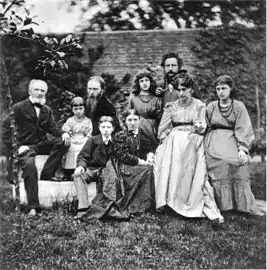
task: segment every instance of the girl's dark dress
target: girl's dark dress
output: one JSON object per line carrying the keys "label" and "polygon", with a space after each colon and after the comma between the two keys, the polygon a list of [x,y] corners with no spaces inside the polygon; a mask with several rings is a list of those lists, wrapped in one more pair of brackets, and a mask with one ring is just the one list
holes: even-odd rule
{"label": "girl's dark dress", "polygon": [[105,169],[103,169],[101,177],[97,186],[97,195],[93,200],[87,216],[89,219],[106,217],[125,218],[129,218],[131,213],[139,213],[149,209],[154,205],[154,189],[153,166],[142,166],[138,165],[138,158],[145,159],[149,152],[155,152],[156,145],[140,130],[137,135],[127,131],[128,130],[123,130],[115,135],[114,142],[114,148],[113,153],[110,159],[107,163]]}

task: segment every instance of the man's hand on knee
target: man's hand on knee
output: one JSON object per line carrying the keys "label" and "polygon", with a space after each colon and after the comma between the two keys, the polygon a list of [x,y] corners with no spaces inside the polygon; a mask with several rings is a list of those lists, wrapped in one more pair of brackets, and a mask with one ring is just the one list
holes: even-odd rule
{"label": "man's hand on knee", "polygon": [[18,151],[18,155],[20,155],[24,153],[30,149],[29,146],[23,145],[19,147]]}
{"label": "man's hand on knee", "polygon": [[85,172],[85,171],[84,167],[80,166],[76,168],[74,172],[74,176],[76,176],[80,175]]}

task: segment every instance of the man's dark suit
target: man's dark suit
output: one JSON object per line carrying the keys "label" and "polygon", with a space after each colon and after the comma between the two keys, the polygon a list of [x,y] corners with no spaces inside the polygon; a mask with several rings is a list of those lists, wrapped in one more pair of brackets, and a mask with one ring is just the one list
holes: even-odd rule
{"label": "man's dark suit", "polygon": [[92,136],[96,135],[100,133],[98,126],[98,122],[101,116],[110,116],[113,118],[114,122],[114,133],[115,133],[121,130],[121,128],[117,117],[115,108],[114,107],[110,101],[103,95],[102,96],[98,102],[96,108],[96,109],[92,116],[89,114],[90,108],[86,108],[85,113],[87,117],[91,118],[92,123],[93,127]]}
{"label": "man's dark suit", "polygon": [[[13,107],[16,123],[18,147],[24,145],[29,146],[29,150],[19,156],[19,162],[23,172],[22,177],[24,178],[25,188],[27,194],[28,204],[29,208],[36,208],[39,206],[38,191],[38,175],[34,157],[38,154],[50,154],[48,159],[45,164],[41,175],[41,179],[48,180],[53,176],[64,154],[68,150],[61,139],[61,131],[56,126],[51,109],[44,104],[40,109],[39,117],[38,118],[34,106],[29,99],[29,98],[14,105]],[[3,122],[3,141],[10,150],[12,149],[10,124],[11,122],[9,115]],[[52,134],[55,138],[50,141],[47,138],[47,134]]]}
{"label": "man's dark suit", "polygon": [[98,169],[100,168],[104,168],[107,161],[112,151],[112,146],[110,142],[107,146],[103,142],[102,136],[103,135],[99,134],[88,139],[87,141],[80,152],[77,158],[77,167],[81,166],[85,168],[85,169],[88,168],[92,170]]}
{"label": "man's dark suit", "polygon": [[103,168],[105,167],[106,163],[110,156],[113,150],[112,142],[110,142],[106,145],[103,141],[102,135],[100,134],[88,139],[79,154],[77,158],[77,167],[82,166],[86,171],[80,175],[74,175],[74,182],[77,193],[78,201],[78,211],[84,211],[88,209],[89,203],[88,199],[87,182],[96,181],[97,183],[97,190],[100,190],[101,181],[98,181],[99,176]]}

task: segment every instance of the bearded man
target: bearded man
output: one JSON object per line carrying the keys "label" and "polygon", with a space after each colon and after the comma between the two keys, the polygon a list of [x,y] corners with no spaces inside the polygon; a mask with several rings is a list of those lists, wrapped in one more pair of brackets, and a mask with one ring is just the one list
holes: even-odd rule
{"label": "bearded man", "polygon": [[[62,160],[62,158],[69,146],[70,142],[70,136],[66,133],[64,133],[57,128],[52,111],[45,103],[46,101],[45,97],[48,90],[48,86],[46,82],[42,80],[31,80],[29,84],[29,97],[13,106],[15,120],[17,133],[18,149],[19,164],[23,171],[22,176],[24,180],[25,189],[27,196],[29,215],[32,216],[36,215],[36,211],[39,207],[38,186],[38,174],[35,162],[35,155],[49,155],[41,173],[41,180],[57,180],[54,176],[55,172]],[[3,130],[2,134],[4,143],[11,152],[12,148],[12,142],[10,124],[11,126],[11,116],[9,115],[3,120]],[[55,138],[50,141],[47,136],[49,134]]]}
{"label": "bearded man", "polygon": [[155,92],[157,96],[161,96],[162,98],[163,108],[167,103],[172,102],[178,99],[178,95],[177,91],[173,89],[172,85],[170,84],[173,78],[179,73],[186,72],[186,70],[181,70],[182,63],[182,59],[180,58],[178,53],[171,52],[167,52],[167,53],[163,55],[161,65],[164,71],[164,84],[160,87],[157,88]]}
{"label": "bearded man", "polygon": [[99,119],[103,116],[112,116],[114,123],[114,134],[122,129],[121,128],[117,117],[115,108],[105,95],[106,85],[104,79],[100,76],[93,76],[89,78],[87,85],[87,98],[85,112],[86,116],[91,119],[93,127],[92,136],[94,136],[100,133],[98,126]]}

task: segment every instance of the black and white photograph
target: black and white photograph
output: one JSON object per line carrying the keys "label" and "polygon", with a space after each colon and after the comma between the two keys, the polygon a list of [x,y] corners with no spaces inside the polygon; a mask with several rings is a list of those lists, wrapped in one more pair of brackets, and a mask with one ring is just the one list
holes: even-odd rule
{"label": "black and white photograph", "polygon": [[71,270],[78,269],[121,270],[232,269],[266,269],[266,0],[0,0],[0,76],[0,270]]}

